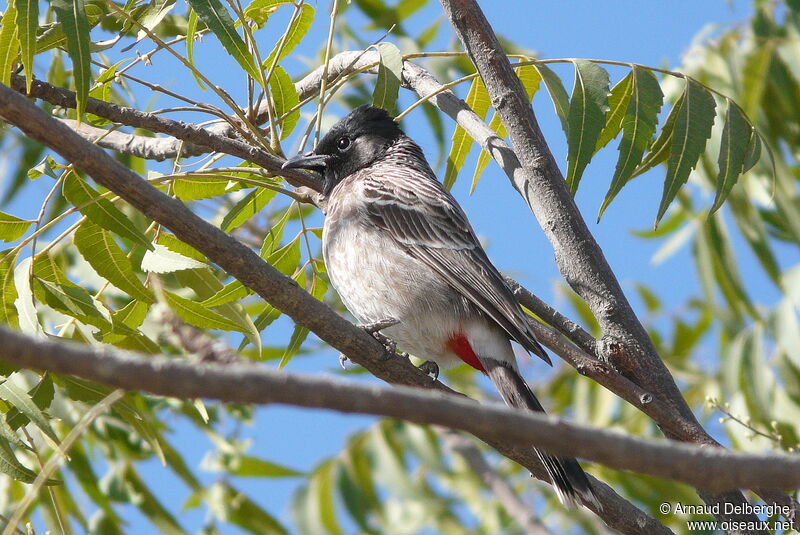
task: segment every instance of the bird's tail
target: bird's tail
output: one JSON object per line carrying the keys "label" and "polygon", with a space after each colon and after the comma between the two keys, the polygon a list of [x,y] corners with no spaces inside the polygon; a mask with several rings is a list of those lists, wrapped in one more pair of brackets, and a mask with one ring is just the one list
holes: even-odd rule
{"label": "bird's tail", "polygon": [[[574,506],[580,503],[580,498],[593,504],[598,508],[603,509],[595,495],[585,473],[577,461],[573,458],[556,457],[535,449],[537,455],[544,465],[559,500],[564,506]],[[497,388],[506,404],[513,407],[526,409],[536,412],[545,412],[543,408],[525,381],[510,364],[490,359],[481,359],[487,374]]]}

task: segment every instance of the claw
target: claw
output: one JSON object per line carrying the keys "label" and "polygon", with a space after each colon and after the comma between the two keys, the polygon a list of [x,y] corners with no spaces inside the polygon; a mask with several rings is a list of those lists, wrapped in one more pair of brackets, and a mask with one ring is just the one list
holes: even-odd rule
{"label": "claw", "polygon": [[346,371],[346,363],[349,359],[348,358],[344,353],[340,353],[339,356],[339,363],[342,369]]}
{"label": "claw", "polygon": [[433,382],[437,380],[440,372],[439,367],[435,362],[431,361],[426,361],[421,364],[418,368],[425,373],[433,378]]}
{"label": "claw", "polygon": [[394,357],[397,351],[397,346],[395,342],[380,332],[382,330],[400,323],[400,321],[394,318],[385,318],[375,322],[358,325],[361,329],[370,334],[377,340],[385,346],[386,352],[380,360],[387,360]]}
{"label": "claw", "polygon": [[389,317],[373,322],[359,325],[360,328],[373,335],[386,328],[396,325],[400,323],[400,321],[394,318]]}

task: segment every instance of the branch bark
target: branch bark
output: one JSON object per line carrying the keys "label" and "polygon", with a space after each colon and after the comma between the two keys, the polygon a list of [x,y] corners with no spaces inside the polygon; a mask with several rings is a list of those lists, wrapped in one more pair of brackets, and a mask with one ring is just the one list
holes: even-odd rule
{"label": "branch bark", "polygon": [[[379,342],[332,311],[328,306],[312,297],[290,278],[281,274],[250,249],[193,213],[179,201],[162,193],[105,153],[102,149],[86,141],[65,125],[40,109],[9,87],[0,85],[0,115],[28,136],[46,145],[89,175],[97,182],[118,195],[149,218],[163,225],[182,241],[192,246],[296,322],[314,332],[318,337],[379,378],[394,384],[433,388],[441,392],[456,393],[438,381],[432,382],[428,376],[410,364],[407,359],[382,359],[385,350]],[[585,504],[596,513],[611,527],[625,533],[635,534],[670,533],[665,527],[620,496],[606,485],[592,478],[596,495],[602,505],[602,511],[590,504]],[[539,479],[549,481],[538,459],[531,449],[514,446],[491,435],[477,436],[502,454],[524,466]]]}
{"label": "branch bark", "polygon": [[[475,0],[441,0],[445,12],[469,56],[484,81],[493,106],[506,128],[523,170],[512,177],[512,183],[525,199],[554,248],[556,261],[562,275],[575,292],[585,301],[602,328],[604,335],[598,347],[598,356],[612,364],[635,383],[653,392],[692,425],[693,441],[701,444],[718,445],[705,431],[696,419],[629,303],[607,261],[576,206],[554,157],[545,140],[519,78],[515,74],[491,26]],[[717,495],[701,492],[700,497],[709,504],[730,502],[739,505],[747,503],[740,491]],[[719,519],[758,522],[755,515],[721,515]],[[663,430],[669,438],[682,438],[667,430]]]}
{"label": "branch bark", "polygon": [[192,363],[162,356],[138,356],[110,350],[97,350],[88,346],[35,338],[0,327],[0,357],[7,362],[23,367],[73,375],[128,390],[144,390],[155,394],[185,399],[202,398],[228,402],[263,404],[274,403],[396,418],[420,424],[437,425],[468,432],[477,436],[494,436],[521,447],[538,447],[550,453],[584,458],[614,468],[682,481],[697,487],[715,490],[752,487],[767,484],[788,488],[800,486],[800,457],[786,454],[747,454],[671,441],[658,442],[563,421],[543,414],[515,410],[499,404],[480,405],[469,398],[403,386],[392,388],[280,372],[251,363]]}

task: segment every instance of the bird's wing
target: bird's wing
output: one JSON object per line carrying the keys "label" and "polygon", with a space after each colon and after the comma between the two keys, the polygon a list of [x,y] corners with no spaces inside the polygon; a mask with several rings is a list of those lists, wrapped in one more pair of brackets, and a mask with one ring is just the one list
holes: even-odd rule
{"label": "bird's wing", "polygon": [[455,289],[501,326],[508,334],[525,348],[550,363],[549,357],[536,340],[527,319],[513,293],[489,259],[480,244],[463,211],[452,196],[435,178],[425,176],[417,169],[399,171],[394,169],[390,176],[367,176],[363,181],[363,198],[366,214],[371,224],[388,232],[397,243],[411,255],[434,269]]}

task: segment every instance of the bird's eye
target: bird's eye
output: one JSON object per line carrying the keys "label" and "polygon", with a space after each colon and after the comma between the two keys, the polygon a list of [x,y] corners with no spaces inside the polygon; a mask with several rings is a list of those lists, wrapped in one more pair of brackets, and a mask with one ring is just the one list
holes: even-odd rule
{"label": "bird's eye", "polygon": [[346,137],[342,137],[338,139],[337,144],[337,148],[342,151],[348,149],[351,143],[351,142],[350,138]]}

